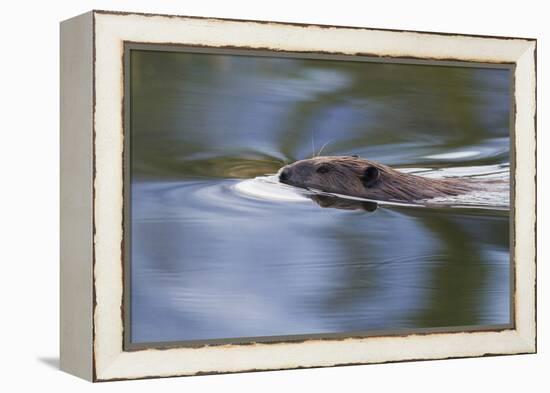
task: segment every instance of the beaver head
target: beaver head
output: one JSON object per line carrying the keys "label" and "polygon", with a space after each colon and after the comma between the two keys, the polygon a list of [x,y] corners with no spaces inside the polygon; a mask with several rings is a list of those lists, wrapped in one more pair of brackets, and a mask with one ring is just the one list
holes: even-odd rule
{"label": "beaver head", "polygon": [[282,168],[279,172],[279,180],[283,183],[304,188],[311,188],[334,193],[342,193],[344,190],[353,195],[362,194],[365,192],[365,188],[371,188],[376,185],[380,179],[381,171],[375,164],[368,161],[360,159],[354,156],[333,156],[329,157],[317,157],[298,161]]}
{"label": "beaver head", "polygon": [[278,173],[280,182],[297,187],[320,190],[326,192],[377,200],[407,202],[463,193],[471,189],[468,184],[456,179],[439,179],[427,178],[401,172],[379,163],[354,156],[319,156],[309,159],[304,159],[285,166]]}

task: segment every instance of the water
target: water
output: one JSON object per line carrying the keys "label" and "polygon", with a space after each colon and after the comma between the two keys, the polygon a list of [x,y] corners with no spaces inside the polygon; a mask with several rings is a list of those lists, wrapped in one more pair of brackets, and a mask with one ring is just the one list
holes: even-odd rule
{"label": "water", "polygon": [[149,343],[212,339],[399,330],[509,324],[510,317],[509,184],[486,192],[407,205],[353,200],[297,189],[278,183],[273,175],[285,164],[320,152],[324,155],[358,154],[405,171],[432,177],[453,176],[506,180],[509,176],[509,141],[510,75],[508,70],[403,65],[141,51],[133,51],[131,69],[131,167],[132,175],[131,322],[133,343]]}

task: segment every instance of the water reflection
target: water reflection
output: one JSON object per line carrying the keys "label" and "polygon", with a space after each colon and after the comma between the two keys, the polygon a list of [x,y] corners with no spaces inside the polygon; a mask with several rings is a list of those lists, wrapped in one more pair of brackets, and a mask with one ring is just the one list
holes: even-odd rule
{"label": "water reflection", "polygon": [[323,195],[311,195],[310,199],[317,203],[320,206],[324,208],[334,208],[348,210],[363,210],[369,212],[374,212],[378,208],[378,204],[375,202],[367,201],[363,201],[353,200],[331,196]]}
{"label": "water reflection", "polygon": [[385,206],[366,201],[352,201],[328,195],[300,195],[283,190],[274,197],[270,190],[245,180],[274,173],[286,163],[311,156],[323,147],[323,154],[358,154],[381,162],[430,175],[439,171],[458,171],[460,176],[477,167],[494,176],[507,167],[509,152],[509,72],[504,70],[190,54],[161,52],[133,51],[131,68],[132,214],[132,342],[149,342],[457,326],[506,324],[510,317],[509,215],[507,209]]}

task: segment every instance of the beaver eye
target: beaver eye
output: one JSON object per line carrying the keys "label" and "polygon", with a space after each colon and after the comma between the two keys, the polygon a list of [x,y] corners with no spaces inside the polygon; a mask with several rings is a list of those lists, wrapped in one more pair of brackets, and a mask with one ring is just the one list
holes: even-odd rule
{"label": "beaver eye", "polygon": [[317,174],[318,173],[323,174],[329,172],[329,170],[330,170],[328,166],[324,165],[320,166],[316,169]]}

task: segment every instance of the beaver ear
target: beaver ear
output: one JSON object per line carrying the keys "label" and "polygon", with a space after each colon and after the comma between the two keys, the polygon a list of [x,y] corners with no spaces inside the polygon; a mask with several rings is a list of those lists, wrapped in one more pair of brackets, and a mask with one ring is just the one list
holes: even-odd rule
{"label": "beaver ear", "polygon": [[380,175],[378,168],[374,167],[375,166],[371,166],[366,168],[363,175],[361,179],[364,186],[368,188],[375,184],[378,179],[379,179]]}

